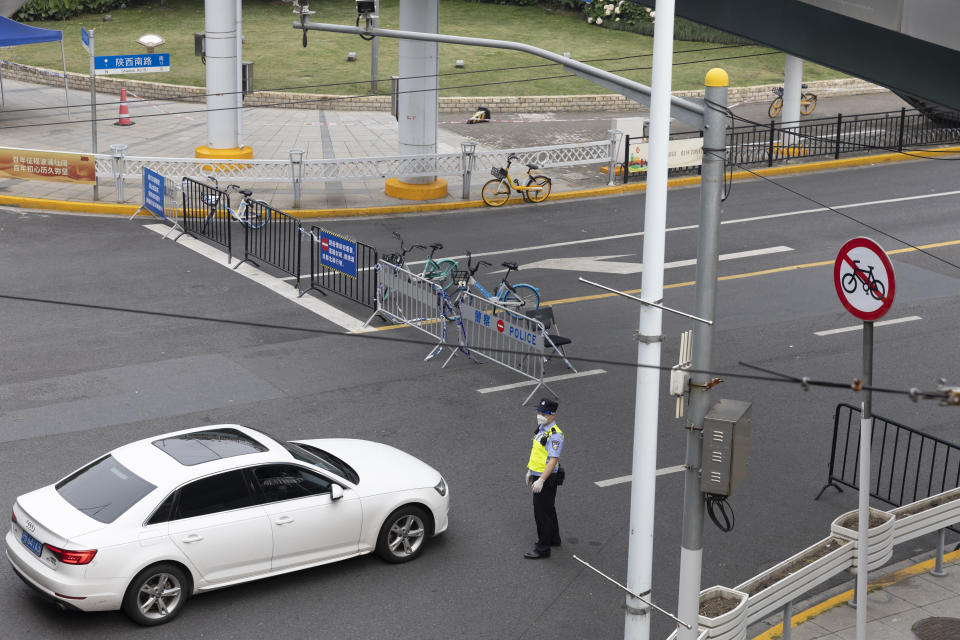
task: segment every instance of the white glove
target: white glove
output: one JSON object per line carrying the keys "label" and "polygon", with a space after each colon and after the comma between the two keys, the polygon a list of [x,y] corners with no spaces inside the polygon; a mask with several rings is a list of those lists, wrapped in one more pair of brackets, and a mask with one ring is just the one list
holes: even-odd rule
{"label": "white glove", "polygon": [[525,476],[524,485],[525,487],[530,486],[531,482],[531,476],[532,476],[531,472],[527,469]]}
{"label": "white glove", "polygon": [[532,485],[532,489],[534,493],[540,493],[542,489],[544,484],[544,480],[541,475]]}

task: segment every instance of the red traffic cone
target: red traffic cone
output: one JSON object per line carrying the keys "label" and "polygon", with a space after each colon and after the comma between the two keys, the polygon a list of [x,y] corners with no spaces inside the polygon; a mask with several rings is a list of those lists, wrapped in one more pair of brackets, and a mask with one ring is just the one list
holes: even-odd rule
{"label": "red traffic cone", "polygon": [[117,126],[129,126],[135,124],[129,117],[129,112],[126,100],[126,91],[125,87],[121,87],[120,100],[121,100],[119,110],[119,117],[118,121],[114,123]]}

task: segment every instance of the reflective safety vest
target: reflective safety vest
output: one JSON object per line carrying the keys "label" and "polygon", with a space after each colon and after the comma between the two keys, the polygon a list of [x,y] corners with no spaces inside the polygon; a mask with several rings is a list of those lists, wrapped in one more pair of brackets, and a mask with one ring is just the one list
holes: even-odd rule
{"label": "reflective safety vest", "polygon": [[545,470],[548,457],[548,452],[546,446],[548,440],[553,433],[558,433],[563,436],[562,430],[554,423],[548,430],[542,433],[538,431],[533,438],[531,451],[528,463],[528,469],[533,472],[542,474]]}

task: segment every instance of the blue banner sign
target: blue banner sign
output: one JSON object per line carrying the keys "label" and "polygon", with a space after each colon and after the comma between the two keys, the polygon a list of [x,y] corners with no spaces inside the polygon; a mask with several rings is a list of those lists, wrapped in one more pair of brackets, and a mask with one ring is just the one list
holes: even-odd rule
{"label": "blue banner sign", "polygon": [[322,265],[354,278],[357,276],[357,242],[347,239],[323,229],[320,229],[320,261]]}
{"label": "blue banner sign", "polygon": [[165,178],[160,174],[145,167],[143,169],[143,207],[161,218],[165,218]]}
{"label": "blue banner sign", "polygon": [[90,52],[90,39],[89,32],[87,32],[85,28],[81,27],[81,43],[86,51]]}
{"label": "blue banner sign", "polygon": [[170,54],[165,52],[160,54],[146,54],[103,56],[95,56],[95,75],[101,75],[163,72],[170,72]]}

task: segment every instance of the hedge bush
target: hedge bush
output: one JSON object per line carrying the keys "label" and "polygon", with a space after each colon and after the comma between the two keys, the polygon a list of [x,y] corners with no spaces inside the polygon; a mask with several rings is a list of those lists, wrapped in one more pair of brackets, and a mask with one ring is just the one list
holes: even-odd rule
{"label": "hedge bush", "polygon": [[67,19],[83,13],[97,14],[125,6],[125,0],[30,0],[23,5],[13,17],[16,21],[27,22],[38,20],[58,20]]}

